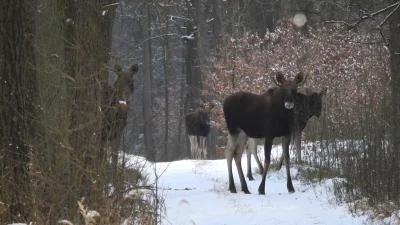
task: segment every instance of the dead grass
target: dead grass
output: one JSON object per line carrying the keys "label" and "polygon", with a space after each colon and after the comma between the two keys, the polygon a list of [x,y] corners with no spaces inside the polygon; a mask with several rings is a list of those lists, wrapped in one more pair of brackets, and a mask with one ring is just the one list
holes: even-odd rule
{"label": "dead grass", "polygon": [[354,215],[359,216],[367,216],[367,220],[369,224],[384,225],[400,224],[400,207],[390,202],[383,203],[377,204],[371,204],[370,199],[365,198],[363,199],[355,200],[355,201],[348,203],[348,208],[350,212]]}

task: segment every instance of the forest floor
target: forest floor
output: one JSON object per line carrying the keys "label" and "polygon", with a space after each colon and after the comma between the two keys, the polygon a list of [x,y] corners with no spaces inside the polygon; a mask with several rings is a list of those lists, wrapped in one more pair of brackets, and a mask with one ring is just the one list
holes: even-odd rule
{"label": "forest floor", "polygon": [[[233,169],[237,194],[233,194],[228,191],[228,173],[225,159],[217,160],[184,160],[167,163],[155,163],[149,169],[149,181],[154,182],[156,175],[158,176],[158,188],[165,201],[165,207],[162,224],[183,225],[253,225],[264,224],[295,225],[330,224],[334,225],[345,224],[364,224],[367,220],[367,216],[357,216],[350,213],[347,204],[337,202],[333,192],[333,184],[336,179],[327,179],[317,183],[301,182],[297,166],[292,165],[291,170],[295,193],[289,194],[286,188],[286,172],[284,168],[279,171],[271,169],[268,174],[266,184],[266,195],[259,195],[257,191],[262,177],[255,172],[256,164],[252,156],[253,175],[256,180],[250,181],[246,179],[251,195],[241,192],[238,174],[235,165]],[[274,146],[271,157],[276,160],[281,154],[280,146]],[[244,153],[241,166],[246,169],[246,156]]]}

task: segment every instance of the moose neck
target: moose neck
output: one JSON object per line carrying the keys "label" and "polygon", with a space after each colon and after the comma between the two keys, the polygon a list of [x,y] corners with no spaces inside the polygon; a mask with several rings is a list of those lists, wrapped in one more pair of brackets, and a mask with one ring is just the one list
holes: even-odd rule
{"label": "moose neck", "polygon": [[294,107],[294,118],[295,118],[294,122],[294,126],[296,131],[302,131],[305,127],[309,119],[313,116],[313,112],[311,111],[312,101],[310,97],[301,93],[297,93],[296,98],[296,103]]}

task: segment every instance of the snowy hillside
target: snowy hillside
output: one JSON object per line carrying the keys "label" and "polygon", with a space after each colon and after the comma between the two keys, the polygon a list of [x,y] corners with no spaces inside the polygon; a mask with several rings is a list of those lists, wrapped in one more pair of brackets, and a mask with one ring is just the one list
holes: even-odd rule
{"label": "snowy hillside", "polygon": [[[254,181],[247,181],[251,195],[247,195],[242,192],[231,194],[228,190],[228,182],[226,160],[185,160],[168,163],[155,163],[157,174],[162,174],[159,180],[159,186],[166,203],[166,214],[162,224],[184,225],[188,224],[205,225],[247,225],[268,224],[291,225],[330,224],[334,225],[343,224],[362,224],[366,219],[362,217],[353,217],[347,210],[345,205],[336,205],[332,191],[332,180],[328,180],[317,186],[304,185],[296,178],[297,170],[292,167],[292,174],[293,182],[296,192],[289,195],[286,189],[286,174],[284,168],[280,171],[270,171],[266,184],[266,196],[258,195],[257,191],[261,179],[260,175],[255,174]],[[239,178],[234,167],[234,177],[237,190],[240,190]],[[276,147],[273,150],[273,158],[280,156],[280,149]],[[244,169],[246,167],[245,153],[242,161]],[[154,171],[152,171],[150,181],[154,180]],[[254,161],[253,172],[257,166]]]}

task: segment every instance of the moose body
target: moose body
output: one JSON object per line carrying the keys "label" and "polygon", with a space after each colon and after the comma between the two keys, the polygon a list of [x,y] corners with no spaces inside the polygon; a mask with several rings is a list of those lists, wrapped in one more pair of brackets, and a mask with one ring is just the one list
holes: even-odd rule
{"label": "moose body", "polygon": [[185,119],[186,126],[188,135],[195,136],[207,137],[210,129],[210,117],[209,113],[200,108],[196,110],[196,111],[188,113]]}
{"label": "moose body", "polygon": [[133,77],[138,71],[138,64],[133,64],[129,71],[123,71],[121,67],[117,65],[115,66],[114,71],[116,74],[116,80],[113,85],[107,85],[105,89],[104,99],[102,107],[102,112],[104,113],[104,117],[102,129],[101,140],[102,149],[106,150],[110,150],[112,163],[114,167],[112,173],[116,173],[117,169],[116,167],[118,163],[118,152],[121,138],[123,134],[123,131],[127,123],[127,118],[129,98],[133,95],[134,88],[133,83]]}
{"label": "moose body", "polygon": [[121,67],[118,65],[115,66],[114,71],[116,75],[116,80],[113,85],[106,85],[104,99],[102,110],[104,113],[105,125],[103,131],[103,141],[106,141],[106,139],[114,139],[121,136],[120,135],[124,127],[127,122],[127,107],[129,102],[129,98],[133,95],[134,88],[132,79],[134,75],[138,72],[138,63],[131,66],[130,71],[123,71]]}
{"label": "moose body", "polygon": [[[328,89],[324,89],[319,92],[311,92],[308,90],[306,90],[306,94],[298,93],[296,95],[296,103],[294,107],[294,116],[292,132],[297,153],[297,161],[300,162],[301,158],[301,133],[305,128],[309,120],[314,116],[319,117],[322,111],[322,99]],[[260,171],[263,171],[263,167],[261,164],[257,154],[257,139],[250,138],[247,143],[246,149],[247,157],[247,176],[250,181],[254,179],[251,172],[251,154],[253,154],[255,158]],[[280,160],[279,168],[281,168],[284,158],[283,154]]]}
{"label": "moose body", "polygon": [[[305,77],[302,73],[298,73],[293,81],[287,81],[281,73],[277,73],[274,80],[278,87],[270,88],[264,93],[260,95],[244,92],[238,92],[231,95],[226,98],[223,104],[223,109],[228,131],[228,142],[226,152],[229,180],[229,189],[232,193],[236,193],[232,171],[232,161],[234,158],[241,184],[242,191],[246,193],[250,193],[246,183],[241,165],[241,159],[248,138],[265,138],[265,145],[264,149],[265,157],[263,175],[261,183],[258,190],[259,194],[265,194],[265,182],[267,173],[270,163],[270,156],[273,138],[283,136],[284,150],[284,154],[288,154],[293,122],[293,108],[295,104],[295,98],[297,91],[297,87],[301,85],[305,82]],[[287,172],[287,187],[289,192],[294,192],[289,169]],[[287,170],[289,167],[289,157],[285,157]]]}
{"label": "moose body", "polygon": [[191,154],[193,158],[200,159],[202,158],[202,152],[203,154],[203,158],[207,158],[207,149],[205,143],[206,138],[210,130],[211,114],[211,110],[214,105],[212,104],[202,104],[196,111],[188,113],[185,118],[185,122],[187,134],[188,134],[191,146]]}
{"label": "moose body", "polygon": [[[326,88],[318,92],[312,92],[306,89],[306,94],[298,93],[296,100],[298,103],[296,107],[294,107],[294,117],[293,134],[294,140],[297,156],[297,162],[301,164],[301,136],[302,132],[305,128],[309,120],[314,116],[318,118],[320,117],[322,110],[322,106],[323,96],[326,94],[327,90]],[[281,158],[281,166],[283,158]]]}

